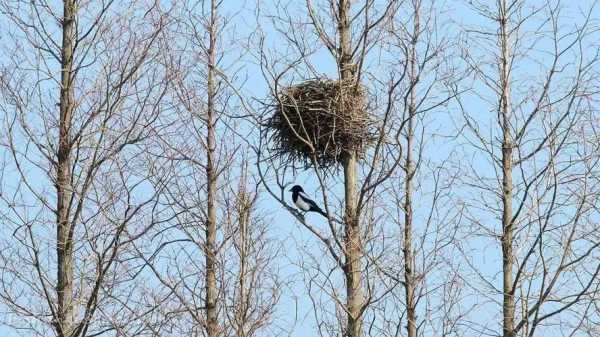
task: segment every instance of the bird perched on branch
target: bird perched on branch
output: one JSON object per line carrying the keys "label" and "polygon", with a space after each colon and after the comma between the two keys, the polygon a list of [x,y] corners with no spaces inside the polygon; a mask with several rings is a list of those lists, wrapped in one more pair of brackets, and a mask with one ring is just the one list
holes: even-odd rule
{"label": "bird perched on branch", "polygon": [[309,197],[305,194],[303,189],[300,185],[295,185],[288,191],[292,192],[292,199],[296,207],[301,210],[305,212],[315,212],[327,217],[327,214]]}

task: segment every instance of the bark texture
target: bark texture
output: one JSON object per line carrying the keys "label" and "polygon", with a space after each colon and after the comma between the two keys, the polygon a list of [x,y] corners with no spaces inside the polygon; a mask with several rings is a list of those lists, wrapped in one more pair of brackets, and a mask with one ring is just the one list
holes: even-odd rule
{"label": "bark texture", "polygon": [[404,272],[406,311],[407,317],[407,324],[406,328],[408,337],[417,337],[417,332],[415,290],[416,286],[415,275],[415,263],[413,251],[413,242],[412,238],[413,226],[413,181],[416,169],[413,158],[414,144],[414,120],[416,112],[417,101],[416,92],[417,72],[417,59],[416,50],[420,27],[419,26],[419,2],[415,0],[413,31],[413,37],[411,42],[409,64],[410,91],[408,103],[408,115],[406,141],[405,174],[405,187],[404,212],[405,216],[404,223],[404,241],[403,245],[404,261]]}
{"label": "bark texture", "polygon": [[500,66],[500,73],[501,95],[500,105],[502,136],[502,224],[503,231],[502,236],[502,250],[503,260],[502,264],[503,278],[503,337],[514,337],[514,320],[515,308],[512,271],[514,262],[513,249],[512,202],[513,191],[512,172],[513,164],[512,157],[513,153],[510,120],[511,111],[510,106],[510,65],[511,59],[509,41],[509,29],[507,26],[508,17],[506,0],[500,2],[499,12],[500,34],[499,33],[501,51]]}
{"label": "bark texture", "polygon": [[56,182],[57,200],[56,210],[57,220],[57,241],[56,245],[57,257],[57,282],[56,286],[57,300],[57,320],[54,324],[58,337],[70,336],[74,328],[73,277],[73,238],[74,226],[70,219],[70,213],[72,197],[71,145],[70,134],[73,110],[74,110],[73,58],[75,42],[75,17],[76,13],[75,1],[68,0],[64,2],[62,25],[61,70],[61,83],[59,107],[60,111],[59,120],[59,142],[57,160]]}
{"label": "bark texture", "polygon": [[205,305],[206,309],[206,328],[208,337],[215,337],[219,336],[217,300],[216,261],[216,246],[217,216],[216,212],[217,174],[215,164],[216,143],[215,138],[215,98],[216,92],[214,76],[215,68],[217,31],[216,14],[216,0],[211,0],[211,7],[209,27],[209,41],[207,73],[207,103],[206,120],[207,134],[206,138],[207,150],[206,176],[207,180],[207,217],[205,233],[206,245],[205,259],[206,267],[205,281],[206,293]]}
{"label": "bark texture", "polygon": [[[347,320],[346,333],[347,337],[362,337],[362,316],[363,296],[361,290],[361,247],[359,217],[357,206],[357,152],[350,151],[345,154],[343,163],[344,173],[345,195],[345,263],[344,270],[346,281]],[[339,54],[338,64],[342,80],[350,80],[354,77],[351,50],[350,25],[349,15],[350,9],[350,0],[340,0],[338,4],[338,11]]]}

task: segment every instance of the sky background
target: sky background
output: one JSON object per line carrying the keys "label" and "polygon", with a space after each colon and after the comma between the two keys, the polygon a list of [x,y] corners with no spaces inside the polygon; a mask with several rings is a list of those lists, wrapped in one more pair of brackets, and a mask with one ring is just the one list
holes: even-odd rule
{"label": "sky background", "polygon": [[[321,249],[314,237],[310,235],[284,210],[266,194],[261,199],[259,208],[265,211],[270,219],[269,226],[269,234],[283,245],[285,254],[278,259],[282,279],[288,281],[289,287],[283,288],[283,295],[276,314],[276,326],[285,326],[289,329],[290,323],[294,324],[289,337],[317,337],[311,301],[305,296],[306,290],[297,264],[302,261],[304,252],[313,250],[317,252]],[[455,133],[460,124],[457,107],[451,104],[434,113],[435,121],[427,126],[437,135],[429,140],[429,159],[433,162],[444,160],[451,154],[459,158],[464,158],[464,164],[491,174],[489,161],[481,157],[469,157],[469,152],[463,149],[467,147],[466,141],[449,144],[446,137]],[[466,6],[466,1],[436,1],[436,6],[441,13],[438,19],[445,30],[440,33],[454,39],[462,35],[462,28],[489,25],[489,21],[483,19]],[[240,74],[247,78],[243,87],[245,93],[258,98],[268,97],[266,84],[254,60],[252,55],[244,55],[240,63],[240,51],[232,47],[227,47],[223,64],[235,63],[235,68],[241,70]],[[242,7],[238,1],[224,1],[225,15],[234,14],[232,23],[236,30],[227,30],[231,37],[236,38],[248,36],[256,26],[255,20],[256,6],[251,2],[245,2]],[[471,242],[470,248],[479,251],[477,264],[481,266],[484,274],[492,275],[499,271],[499,246],[490,245],[487,239]],[[274,1],[260,1],[261,11],[261,21],[260,28],[265,34],[268,46],[275,49],[281,45],[282,37],[269,22],[266,16],[274,12]],[[318,67],[317,71],[330,77],[335,77],[337,72],[334,61],[323,47],[312,59],[312,63]],[[566,18],[573,17],[573,22],[564,21],[565,25],[576,23],[580,17],[579,12],[593,4],[591,0],[581,1],[563,2]],[[292,182],[303,185],[309,194],[318,195],[317,183],[310,171],[306,172],[298,171]],[[489,121],[488,108],[482,100],[474,95],[466,95],[463,101],[472,111],[481,111],[481,121]],[[497,306],[491,305],[482,308],[478,314],[482,320],[499,320]],[[535,72],[534,62],[525,60],[521,65],[519,76],[525,78],[529,75],[533,78],[540,76]],[[0,18],[0,45],[7,44],[7,36],[3,32],[8,24],[4,18]],[[455,191],[456,199],[472,197],[471,191],[464,189]],[[292,1],[290,6],[292,14],[304,5],[304,1]],[[0,337],[14,337],[18,336],[0,325]],[[318,215],[312,214],[307,217],[319,226],[325,225],[323,221]],[[374,60],[372,66],[379,74],[384,74],[387,70],[377,66]],[[600,19],[599,11],[595,11],[593,15],[595,20]],[[528,1],[535,7],[543,1]],[[481,3],[493,5],[493,1],[481,1]],[[422,216],[417,208],[417,217]],[[495,222],[496,218],[488,221]]]}

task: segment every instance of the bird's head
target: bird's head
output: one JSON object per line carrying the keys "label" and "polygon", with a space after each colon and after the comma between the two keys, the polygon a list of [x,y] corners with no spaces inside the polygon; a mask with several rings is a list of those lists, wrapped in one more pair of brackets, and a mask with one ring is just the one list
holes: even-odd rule
{"label": "bird's head", "polygon": [[288,191],[296,193],[297,192],[303,192],[303,188],[299,185],[296,185],[294,186]]}

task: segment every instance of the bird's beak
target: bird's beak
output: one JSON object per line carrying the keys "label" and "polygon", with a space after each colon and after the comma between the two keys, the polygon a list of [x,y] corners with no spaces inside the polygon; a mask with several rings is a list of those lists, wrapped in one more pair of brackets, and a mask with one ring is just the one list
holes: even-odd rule
{"label": "bird's beak", "polygon": [[289,192],[293,192],[292,188],[291,190],[290,188]]}

